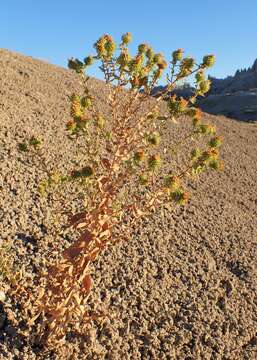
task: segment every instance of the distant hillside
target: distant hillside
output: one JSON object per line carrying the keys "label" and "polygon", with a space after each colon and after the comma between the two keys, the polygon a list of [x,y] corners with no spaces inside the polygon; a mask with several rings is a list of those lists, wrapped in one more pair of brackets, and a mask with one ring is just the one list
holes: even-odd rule
{"label": "distant hillside", "polygon": [[199,99],[198,104],[202,109],[202,110],[212,114],[219,114],[245,121],[257,121],[257,59],[253,62],[253,66],[247,69],[237,70],[234,76],[229,76],[224,79],[217,79],[213,77],[209,77],[212,83],[211,89],[208,95],[203,99]]}
{"label": "distant hillside", "polygon": [[218,79],[214,77],[208,77],[212,81],[212,85],[211,89],[210,94],[223,94],[234,93],[240,91],[244,91],[257,90],[257,58],[254,62],[253,66],[247,69],[237,70],[234,76],[229,76],[224,79]]}
{"label": "distant hillside", "polygon": [[[201,97],[198,98],[197,105],[205,112],[216,115],[224,115],[228,117],[244,121],[257,121],[257,58],[254,62],[253,66],[247,69],[237,70],[234,76],[229,76],[224,79],[218,79],[214,77],[209,77],[212,83],[210,92],[203,98]],[[194,92],[194,88],[186,86],[175,89],[174,93],[185,98],[189,98]],[[165,87],[156,87],[153,92],[153,95],[165,89]]]}

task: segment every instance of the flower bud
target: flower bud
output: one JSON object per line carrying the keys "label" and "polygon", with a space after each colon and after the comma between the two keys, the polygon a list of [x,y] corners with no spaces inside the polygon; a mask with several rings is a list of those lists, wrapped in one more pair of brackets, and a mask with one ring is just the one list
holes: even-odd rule
{"label": "flower bud", "polygon": [[183,56],[183,49],[178,49],[176,50],[172,53],[172,55],[173,63],[176,64],[177,62],[182,60]]}
{"label": "flower bud", "polygon": [[113,39],[110,35],[105,35],[105,45],[104,45],[107,55],[108,58],[111,58],[116,49],[116,45]]}
{"label": "flower bud", "polygon": [[97,52],[98,57],[102,58],[106,57],[107,53],[106,52],[105,46],[106,40],[106,35],[105,35],[101,37],[100,37],[94,45],[95,48]]}
{"label": "flower bud", "polygon": [[150,47],[149,46],[146,52],[146,55],[148,59],[150,62],[153,61],[154,57],[154,52],[152,48]]}
{"label": "flower bud", "polygon": [[201,124],[199,127],[198,132],[202,134],[208,135],[215,134],[215,127],[212,126],[207,124]]}
{"label": "flower bud", "polygon": [[206,163],[212,158],[212,154],[211,152],[207,150],[208,151],[204,151],[201,156],[199,160],[201,163],[201,164],[205,164]]}
{"label": "flower bud", "polygon": [[191,71],[195,63],[195,60],[193,58],[187,57],[185,58],[184,58],[181,64],[181,67],[189,71]]}
{"label": "flower bud", "polygon": [[157,64],[159,69],[161,70],[165,70],[163,69],[167,68],[167,63],[163,58],[163,61],[158,63],[159,64]]}
{"label": "flower bud", "polygon": [[201,154],[201,152],[199,148],[195,148],[197,149],[193,149],[191,152],[191,160],[195,160],[199,158]]}
{"label": "flower bud", "polygon": [[80,101],[80,97],[76,95],[73,95],[71,98],[71,106],[70,113],[73,118],[81,118],[83,115],[83,113]]}
{"label": "flower bud", "polygon": [[199,108],[191,107],[186,110],[186,114],[192,118],[196,118],[200,119],[202,115],[201,110]]}
{"label": "flower bud", "polygon": [[147,52],[145,51],[147,51],[149,47],[148,44],[140,44],[138,47],[138,52],[139,54],[143,54]]}
{"label": "flower bud", "polygon": [[39,147],[41,144],[42,146],[43,140],[40,139],[33,136],[32,136],[29,141],[29,144],[35,148]]}
{"label": "flower bud", "polygon": [[212,138],[211,138],[208,144],[209,146],[215,148],[220,147],[222,143],[222,139],[219,137],[214,137]]}
{"label": "flower bud", "polygon": [[209,164],[208,164],[211,169],[216,170],[222,170],[224,169],[224,165],[223,162],[217,159],[214,159],[210,161]]}
{"label": "flower bud", "polygon": [[202,165],[206,164],[211,160],[217,160],[219,155],[217,149],[213,148],[207,150],[202,153],[200,158],[199,159],[199,165]]}
{"label": "flower bud", "polygon": [[132,41],[132,36],[130,32],[125,33],[122,37],[122,42],[125,46],[126,45]]}
{"label": "flower bud", "polygon": [[20,143],[18,146],[19,150],[25,152],[29,151],[28,145],[25,143]]}
{"label": "flower bud", "polygon": [[94,60],[95,59],[91,56],[87,56],[86,58],[85,56],[84,62],[85,66],[91,66],[93,64]]}
{"label": "flower bud", "polygon": [[158,53],[154,55],[153,59],[154,63],[158,65],[159,64],[163,62],[164,60],[164,58],[162,54],[160,53]]}
{"label": "flower bud", "polygon": [[71,120],[67,122],[66,125],[66,129],[69,131],[74,131],[76,128],[77,127],[76,122],[75,122],[72,120]]}
{"label": "flower bud", "polygon": [[119,64],[121,68],[124,68],[128,66],[130,61],[131,61],[131,57],[129,53],[127,52],[129,51],[124,51],[128,49],[126,49],[123,51],[122,51],[117,59],[117,63]]}
{"label": "flower bud", "polygon": [[175,116],[177,116],[187,111],[187,109],[188,101],[182,98],[178,99],[178,101],[176,95],[172,95],[174,96],[171,96],[168,102],[168,106],[171,114]]}
{"label": "flower bud", "polygon": [[215,56],[213,55],[207,55],[203,57],[202,65],[204,68],[208,68],[213,66],[215,62]]}
{"label": "flower bud", "polygon": [[145,154],[143,150],[141,150],[137,151],[134,155],[134,158],[133,159],[135,164],[138,165],[145,159]]}
{"label": "flower bud", "polygon": [[172,200],[179,205],[184,205],[188,202],[189,198],[189,193],[180,189],[177,190],[171,193],[171,200]]}
{"label": "flower bud", "polygon": [[155,154],[157,155],[152,155],[148,160],[148,165],[151,170],[154,170],[158,168],[161,164],[161,158],[159,154]]}
{"label": "flower bud", "polygon": [[206,80],[205,77],[205,76],[204,72],[200,70],[200,71],[197,72],[195,76],[195,78],[198,83],[202,82]]}
{"label": "flower bud", "polygon": [[70,58],[68,61],[68,68],[72,70],[74,70],[78,73],[82,73],[84,69],[84,64],[79,60],[74,58]]}
{"label": "flower bud", "polygon": [[139,54],[133,58],[130,62],[129,65],[130,71],[135,72],[133,73],[138,73],[141,69],[142,67],[143,59],[142,55]]}
{"label": "flower bud", "polygon": [[92,102],[90,98],[88,97],[83,97],[80,102],[82,107],[87,108],[91,107],[92,106]]}
{"label": "flower bud", "polygon": [[201,81],[199,84],[199,88],[200,92],[202,95],[206,93],[210,90],[210,86],[211,84],[210,80],[203,80],[205,81]]}
{"label": "flower bud", "polygon": [[175,190],[179,188],[180,186],[180,179],[176,176],[169,175],[164,178],[164,186],[172,190]]}

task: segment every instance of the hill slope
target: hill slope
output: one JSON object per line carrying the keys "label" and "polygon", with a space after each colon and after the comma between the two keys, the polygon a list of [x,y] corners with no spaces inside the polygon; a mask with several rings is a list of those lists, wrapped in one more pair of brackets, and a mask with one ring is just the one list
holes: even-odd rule
{"label": "hill slope", "polygon": [[[216,125],[225,140],[222,152],[225,168],[224,172],[205,175],[198,181],[190,204],[184,208],[177,208],[171,216],[167,213],[141,222],[135,230],[131,241],[108,250],[95,264],[95,286],[90,301],[91,309],[107,309],[110,315],[102,328],[95,323],[85,338],[70,338],[66,359],[227,359],[256,359],[255,315],[256,275],[254,245],[257,235],[256,223],[257,175],[256,170],[257,156],[256,152],[257,136],[256,124],[243,123],[222,117],[205,116]],[[42,176],[42,172],[17,151],[17,143],[34,134],[44,136],[47,149],[47,160],[60,163],[60,169],[72,169],[71,160],[75,154],[72,143],[66,138],[64,128],[69,115],[69,106],[67,98],[77,86],[77,77],[68,71],[40,61],[4,50],[0,50],[0,184],[1,188],[0,209],[0,233],[2,242],[14,241],[15,261],[19,267],[23,265],[35,272],[39,269],[45,256],[53,251],[52,237],[50,229],[51,212],[46,212],[44,208],[52,206],[38,197],[36,183]],[[6,321],[4,311],[0,316],[0,359],[37,359],[34,349],[17,335],[17,326],[10,321]],[[91,86],[99,101],[100,106],[104,106],[105,87],[101,81],[91,80]],[[73,239],[68,236],[55,245],[58,251]],[[52,357],[54,359],[65,359],[65,357]]]}
{"label": "hill slope", "polygon": [[257,58],[250,69],[238,70],[234,76],[229,76],[224,79],[210,78],[212,84],[211,89],[207,96],[203,99],[199,99],[199,105],[203,111],[213,114],[222,114],[232,118],[236,118],[240,120],[251,121],[257,121]]}

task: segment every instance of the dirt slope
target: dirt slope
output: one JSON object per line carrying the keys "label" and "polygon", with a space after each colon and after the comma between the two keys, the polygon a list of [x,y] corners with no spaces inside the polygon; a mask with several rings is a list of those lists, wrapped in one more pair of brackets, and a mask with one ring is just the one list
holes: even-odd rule
{"label": "dirt slope", "polygon": [[[166,359],[190,360],[201,359],[256,359],[256,251],[257,227],[256,221],[257,183],[257,125],[224,118],[206,115],[209,120],[215,124],[226,140],[221,153],[225,164],[225,171],[202,176],[196,184],[190,204],[183,208],[177,208],[172,215],[158,216],[142,221],[135,230],[131,241],[108,250],[95,264],[95,288],[90,299],[91,308],[108,310],[111,316],[101,327],[95,323],[84,338],[69,338],[69,347],[64,356],[50,355],[50,359],[111,359],[115,360]],[[44,136],[49,160],[59,161],[61,170],[73,168],[70,162],[74,155],[73,145],[65,136],[65,124],[69,116],[69,106],[67,98],[77,86],[77,78],[71,72],[40,61],[4,50],[0,50],[0,240],[3,244],[13,239],[16,266],[24,265],[33,272],[37,271],[47,253],[51,253],[51,234],[47,224],[51,213],[45,214],[46,203],[38,197],[36,184],[43,173],[17,151],[17,143],[34,134]],[[17,336],[17,327],[5,319],[4,311],[0,315],[0,359],[36,359],[40,357],[31,346]],[[104,108],[104,86],[100,81],[92,80],[90,85]],[[73,239],[67,235],[57,246],[58,251]]]}

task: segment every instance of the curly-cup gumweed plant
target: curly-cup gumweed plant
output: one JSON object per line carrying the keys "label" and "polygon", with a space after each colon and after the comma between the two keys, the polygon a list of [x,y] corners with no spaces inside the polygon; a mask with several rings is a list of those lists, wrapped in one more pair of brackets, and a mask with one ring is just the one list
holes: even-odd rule
{"label": "curly-cup gumweed plant", "polygon": [[[88,150],[84,166],[54,180],[56,184],[68,182],[76,182],[87,189],[88,196],[84,210],[70,217],[70,225],[77,229],[81,235],[62,254],[60,261],[53,266],[45,277],[45,286],[40,293],[37,303],[37,313],[31,323],[41,320],[40,333],[41,342],[53,345],[64,340],[69,325],[79,329],[93,317],[88,315],[86,303],[93,283],[90,273],[92,263],[106,247],[110,246],[123,239],[129,238],[131,230],[138,219],[151,215],[167,204],[185,205],[191,199],[186,184],[204,171],[221,169],[222,165],[219,159],[219,150],[221,139],[213,126],[203,122],[201,111],[194,106],[197,96],[203,96],[210,88],[210,82],[205,76],[205,70],[214,64],[214,55],[206,55],[199,64],[192,57],[185,57],[182,49],[175,50],[171,55],[171,59],[166,61],[161,53],[157,53],[147,44],[139,44],[136,55],[131,55],[128,46],[132,39],[131,34],[127,33],[122,36],[120,44],[116,44],[111,35],[103,35],[94,45],[96,54],[81,61],[73,58],[69,60],[68,67],[80,75],[83,90],[81,94],[72,94],[70,98],[70,118],[66,124],[67,134],[76,143],[77,137],[84,137],[84,143]],[[87,69],[95,62],[99,63],[106,85],[106,105],[109,109],[103,112],[88,86]],[[181,138],[170,142],[168,147],[161,146],[166,127],[178,127],[181,118],[190,122],[190,131]],[[177,83],[189,76],[195,76],[195,93],[188,101],[171,94]],[[183,145],[189,142],[191,147],[184,157],[183,163],[171,166],[170,160],[173,155],[183,150]],[[166,87],[152,97],[153,90],[164,77],[167,83]],[[45,192],[53,180],[50,176],[40,184],[40,192]],[[31,146],[35,148],[41,145],[38,139],[33,138],[28,145],[22,144],[23,151]],[[179,157],[174,156],[173,161],[179,161]]]}

